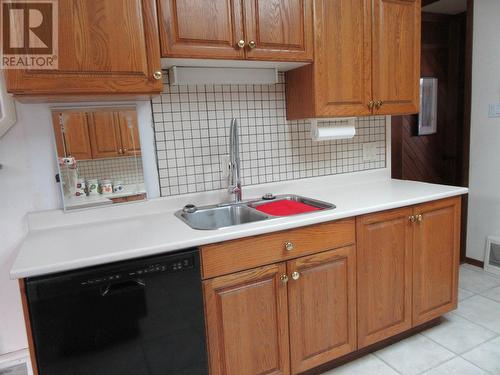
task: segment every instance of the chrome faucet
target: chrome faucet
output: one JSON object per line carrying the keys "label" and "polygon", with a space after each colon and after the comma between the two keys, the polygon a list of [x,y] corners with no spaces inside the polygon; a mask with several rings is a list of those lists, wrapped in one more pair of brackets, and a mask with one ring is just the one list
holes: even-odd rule
{"label": "chrome faucet", "polygon": [[229,176],[229,184],[228,191],[230,194],[234,194],[234,202],[241,202],[242,198],[242,192],[240,172],[240,167],[239,132],[238,128],[237,119],[233,118],[231,122],[230,131],[229,161],[230,165]]}

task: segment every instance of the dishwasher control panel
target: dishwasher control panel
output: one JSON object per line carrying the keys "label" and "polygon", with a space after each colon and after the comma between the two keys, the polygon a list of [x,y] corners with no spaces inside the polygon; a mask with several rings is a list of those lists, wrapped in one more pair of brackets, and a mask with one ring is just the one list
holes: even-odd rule
{"label": "dishwasher control panel", "polygon": [[105,283],[115,282],[121,280],[125,280],[133,278],[142,277],[152,274],[168,272],[169,273],[182,271],[195,268],[195,261],[193,256],[187,256],[187,257],[176,259],[172,261],[151,264],[141,268],[125,271],[127,272],[119,272],[108,274],[90,279],[84,280],[79,284],[82,286],[87,286]]}

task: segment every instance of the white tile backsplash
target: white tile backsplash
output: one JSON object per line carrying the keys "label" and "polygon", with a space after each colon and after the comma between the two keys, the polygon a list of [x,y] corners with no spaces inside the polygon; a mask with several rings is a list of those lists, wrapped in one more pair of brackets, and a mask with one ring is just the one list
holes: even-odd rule
{"label": "white tile backsplash", "polygon": [[[242,185],[250,185],[382,168],[386,167],[386,136],[385,117],[368,117],[356,119],[356,137],[348,140],[313,142],[310,136],[310,124],[306,121],[286,121],[286,114],[284,74],[280,73],[278,85],[187,85],[170,86],[166,75],[163,93],[152,100],[152,105],[161,192],[161,196],[168,196],[219,189],[227,187],[227,180],[223,177],[221,158],[228,153],[228,137],[230,121],[234,117],[238,119],[240,126]],[[363,162],[363,143],[374,142],[377,150],[375,161]]]}
{"label": "white tile backsplash", "polygon": [[114,181],[121,180],[125,185],[134,184],[140,184],[144,183],[142,159],[139,155],[139,157],[131,156],[133,157],[124,157],[104,159],[82,160],[77,162],[78,172],[78,176],[82,178],[89,179],[95,178],[98,179],[110,179]]}

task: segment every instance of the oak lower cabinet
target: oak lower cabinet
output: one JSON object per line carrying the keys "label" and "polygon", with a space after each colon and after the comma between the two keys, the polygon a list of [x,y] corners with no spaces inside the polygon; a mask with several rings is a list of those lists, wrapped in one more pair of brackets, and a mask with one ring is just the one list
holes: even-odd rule
{"label": "oak lower cabinet", "polygon": [[394,210],[357,217],[357,242],[358,314],[358,344],[360,348],[374,343],[404,331],[412,327],[411,307],[412,301],[412,226],[409,218],[412,214],[412,207]]}
{"label": "oak lower cabinet", "polygon": [[356,350],[356,282],[355,247],[349,246],[279,263],[204,281],[205,305],[211,375],[297,374]]}
{"label": "oak lower cabinet", "polygon": [[289,349],[288,326],[287,287],[280,279],[286,273],[286,267],[284,263],[279,263],[204,281],[205,307],[209,351],[210,375],[282,375],[289,374]]}
{"label": "oak lower cabinet", "polygon": [[430,321],[456,308],[457,303],[461,197],[455,197],[437,201],[279,232],[202,246],[201,250],[207,330],[207,336],[211,375],[229,375],[300,374],[356,351],[365,348]]}
{"label": "oak lower cabinet", "polygon": [[438,317],[456,308],[458,286],[457,282],[458,270],[460,230],[460,198],[452,198],[405,208],[357,217],[357,276],[358,298],[358,346],[362,348]]}
{"label": "oak lower cabinet", "polygon": [[291,374],[297,374],[325,363],[356,350],[356,256],[354,247],[350,246],[301,258],[287,262],[287,269],[290,280],[288,284],[288,293],[290,332]]}
{"label": "oak lower cabinet", "polygon": [[451,199],[432,202],[420,205],[415,208],[414,214],[416,218],[413,235],[413,324],[418,325],[449,312],[457,307],[459,256],[460,238],[461,201],[459,197]]}

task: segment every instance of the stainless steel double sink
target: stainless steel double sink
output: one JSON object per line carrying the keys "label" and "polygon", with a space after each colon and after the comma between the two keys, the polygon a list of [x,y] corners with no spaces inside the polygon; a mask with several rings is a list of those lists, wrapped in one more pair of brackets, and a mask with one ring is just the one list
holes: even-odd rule
{"label": "stainless steel double sink", "polygon": [[[312,206],[321,210],[330,210],[335,208],[335,205],[325,202],[296,195],[278,195],[256,200],[250,200],[234,203],[230,203],[198,207],[191,205],[187,205],[182,209],[175,213],[176,216],[194,229],[203,230],[212,230],[248,223],[274,219],[283,216],[275,216],[267,214],[256,209],[259,206],[265,204],[282,200],[298,202]],[[301,216],[306,213],[300,213]]]}

